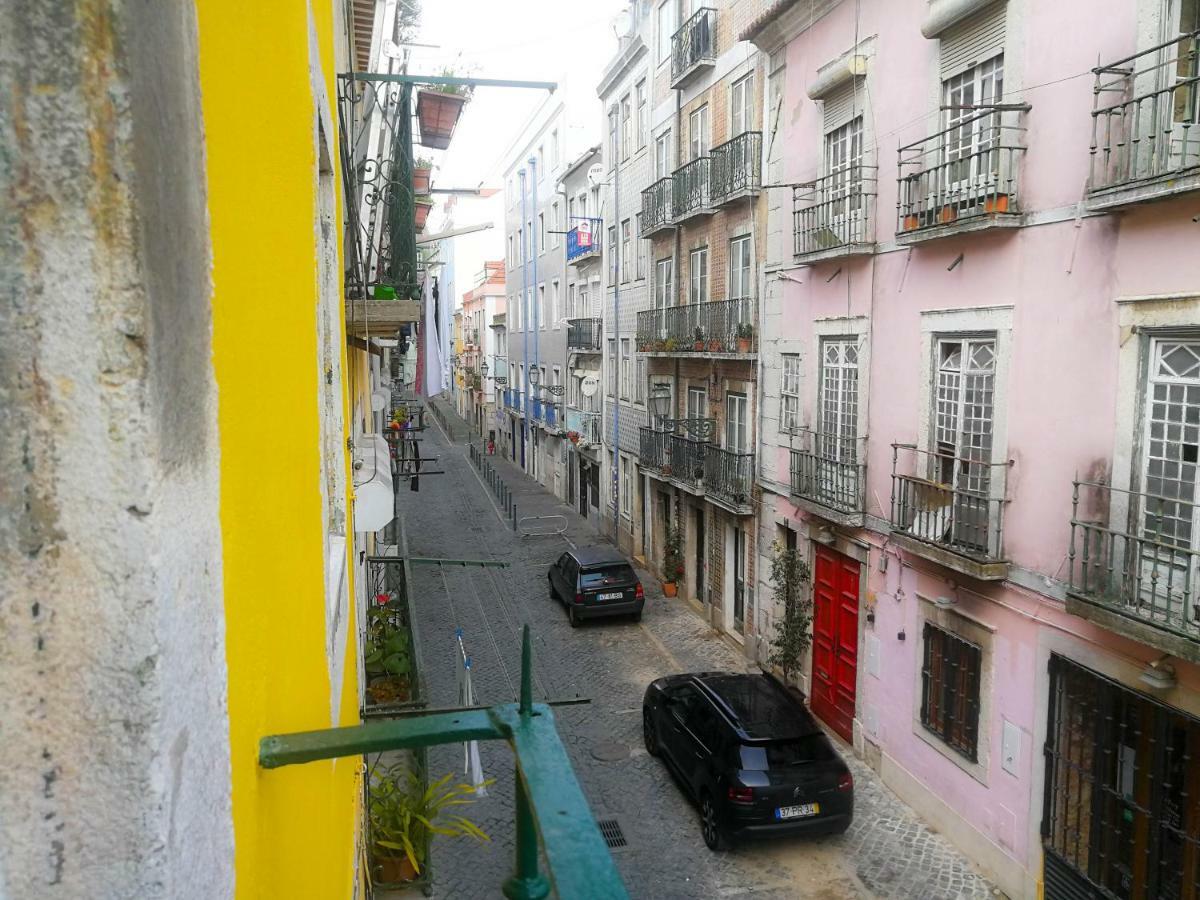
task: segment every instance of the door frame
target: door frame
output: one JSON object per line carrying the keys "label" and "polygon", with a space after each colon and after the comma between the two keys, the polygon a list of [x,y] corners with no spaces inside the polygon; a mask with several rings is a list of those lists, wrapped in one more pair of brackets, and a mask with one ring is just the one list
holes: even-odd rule
{"label": "door frame", "polygon": [[[811,594],[813,605],[813,642],[809,650],[807,692],[811,701],[815,691],[813,669],[815,662],[815,635],[817,615],[816,598],[816,572],[818,547],[822,547],[842,557],[858,567],[857,613],[855,647],[854,711],[851,720],[851,745],[860,748],[861,714],[864,691],[864,678],[867,664],[864,645],[866,617],[865,599],[868,586],[869,570],[869,548],[836,534],[834,541],[830,543],[818,542],[810,537],[808,554],[811,576]],[[818,716],[826,725],[830,725],[825,719]]]}

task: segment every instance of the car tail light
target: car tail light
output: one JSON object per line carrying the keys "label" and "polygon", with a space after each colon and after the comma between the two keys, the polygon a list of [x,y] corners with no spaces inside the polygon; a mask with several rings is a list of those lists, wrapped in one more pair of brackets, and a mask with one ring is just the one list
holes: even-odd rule
{"label": "car tail light", "polygon": [[575,596],[574,601],[577,604],[583,604],[583,594],[578,592]]}
{"label": "car tail light", "polygon": [[754,800],[754,792],[753,788],[749,787],[729,786],[727,795],[730,801],[737,803],[752,803]]}
{"label": "car tail light", "polygon": [[849,791],[853,789],[853,776],[849,773],[844,773],[839,778],[837,787],[839,791]]}
{"label": "car tail light", "polygon": [[635,589],[635,599],[644,599],[644,590],[642,584],[638,582]]}

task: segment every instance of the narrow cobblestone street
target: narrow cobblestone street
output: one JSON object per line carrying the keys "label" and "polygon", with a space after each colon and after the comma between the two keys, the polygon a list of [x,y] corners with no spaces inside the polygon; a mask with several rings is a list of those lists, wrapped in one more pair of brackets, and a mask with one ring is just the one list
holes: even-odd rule
{"label": "narrow cobblestone street", "polygon": [[[612,851],[633,898],[789,897],[831,899],[871,897],[935,900],[1000,896],[943,838],[930,832],[845,746],[840,748],[854,772],[856,809],[853,827],[840,837],[744,843],[720,855],[708,852],[701,839],[697,815],[661,763],[646,754],[641,741],[640,704],[645,685],[660,675],[687,670],[747,670],[745,661],[681,601],[664,599],[655,580],[642,572],[648,600],[642,623],[600,621],[572,630],[560,607],[548,597],[545,574],[548,564],[568,546],[594,544],[602,539],[581,518],[499,456],[493,458],[524,515],[563,514],[568,524],[565,536],[518,538],[493,502],[493,495],[478,477],[463,444],[450,444],[441,428],[433,424],[423,435],[423,457],[437,457],[446,474],[422,478],[419,493],[403,504],[409,553],[415,556],[498,559],[509,563],[508,568],[419,567],[412,590],[429,699],[437,707],[457,704],[454,632],[460,627],[473,664],[475,699],[481,704],[512,701],[518,692],[520,627],[530,624],[534,642],[535,693],[539,699],[591,698],[589,704],[556,709],[557,725],[597,819],[616,819],[628,845]],[[503,744],[481,746],[485,774],[496,782],[468,814],[493,838],[489,844],[437,839],[434,848],[434,897],[496,897],[512,866],[513,781],[512,756]],[[431,776],[462,768],[462,747],[457,745],[431,751]]]}

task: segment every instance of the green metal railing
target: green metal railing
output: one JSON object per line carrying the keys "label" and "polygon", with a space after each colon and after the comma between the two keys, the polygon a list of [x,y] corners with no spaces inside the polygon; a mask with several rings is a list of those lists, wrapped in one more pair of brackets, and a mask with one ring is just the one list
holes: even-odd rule
{"label": "green metal railing", "polygon": [[[329,759],[471,741],[501,740],[513,747],[516,768],[516,857],[513,875],[503,885],[503,895],[511,900],[540,900],[554,890],[561,897],[627,898],[628,894],[576,778],[555,725],[551,706],[532,702],[532,657],[529,626],[523,627],[522,668],[519,702],[445,712],[431,712],[353,726],[265,737],[260,741],[259,758],[261,767],[268,769]],[[539,843],[548,865],[549,880],[539,870]]]}

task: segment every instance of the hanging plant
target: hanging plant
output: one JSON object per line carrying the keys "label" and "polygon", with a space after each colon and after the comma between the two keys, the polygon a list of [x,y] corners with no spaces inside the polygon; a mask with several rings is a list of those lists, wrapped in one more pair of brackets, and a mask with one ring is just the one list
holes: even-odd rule
{"label": "hanging plant", "polygon": [[798,670],[811,643],[811,626],[813,607],[811,592],[805,589],[810,577],[809,566],[796,548],[787,548],[777,541],[772,544],[769,579],[777,606],[783,606],[783,619],[776,622],[775,634],[770,643],[769,664],[780,667],[786,679],[791,679]]}

